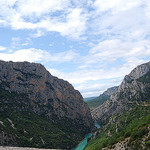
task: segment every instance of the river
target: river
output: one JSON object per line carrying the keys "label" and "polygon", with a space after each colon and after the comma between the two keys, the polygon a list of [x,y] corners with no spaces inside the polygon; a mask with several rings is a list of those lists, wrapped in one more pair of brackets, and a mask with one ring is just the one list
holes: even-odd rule
{"label": "river", "polygon": [[[92,135],[92,133],[90,133],[86,135],[84,139],[85,140],[82,140],[74,150],[83,150],[87,144],[88,137],[89,139]],[[98,130],[100,127],[100,125],[96,122],[95,121],[95,126]]]}

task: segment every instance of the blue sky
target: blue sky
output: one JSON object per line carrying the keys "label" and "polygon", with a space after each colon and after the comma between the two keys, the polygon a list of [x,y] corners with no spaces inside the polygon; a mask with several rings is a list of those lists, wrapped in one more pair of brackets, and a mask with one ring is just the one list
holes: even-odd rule
{"label": "blue sky", "polygon": [[131,71],[136,66],[150,60],[150,1],[146,0],[67,0],[5,0],[0,0],[0,59],[7,61],[25,61],[41,63],[49,70],[51,74],[68,81],[78,90],[79,90],[84,97],[97,96],[108,88],[120,84],[123,77]]}

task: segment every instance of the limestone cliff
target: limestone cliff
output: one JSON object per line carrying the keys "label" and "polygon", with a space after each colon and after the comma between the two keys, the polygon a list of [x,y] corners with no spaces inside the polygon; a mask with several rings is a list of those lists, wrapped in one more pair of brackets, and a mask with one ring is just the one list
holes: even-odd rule
{"label": "limestone cliff", "polygon": [[[62,120],[67,119],[71,121],[71,126],[69,127],[79,132],[88,133],[93,126],[93,122],[91,114],[89,109],[87,105],[84,101],[79,91],[75,90],[71,84],[63,80],[53,76],[47,71],[43,65],[35,63],[23,62],[8,62],[0,61],[0,88],[10,93],[10,95],[15,93],[18,94],[23,94],[27,97],[25,101],[23,98],[15,97],[14,100],[10,99],[1,98],[0,101],[1,108],[0,109],[1,112],[5,112],[9,110],[14,111],[31,111],[37,115],[41,115],[47,118],[53,122],[57,124],[57,120]],[[13,101],[18,105],[13,105]],[[8,105],[2,105],[6,103]],[[75,126],[77,128],[72,128]]]}
{"label": "limestone cliff", "polygon": [[105,91],[104,91],[103,95],[110,96],[117,92],[118,88],[118,86],[114,86],[114,87],[109,88]]}
{"label": "limestone cliff", "polygon": [[144,101],[150,98],[150,75],[150,62],[137,66],[134,70],[132,70],[130,74],[125,76],[125,77],[118,89],[118,90],[115,94],[111,95],[110,99],[108,100],[102,105],[93,110],[92,113],[94,119],[97,120],[102,124],[107,122],[111,116],[116,114],[121,113],[126,110],[128,110],[134,106],[139,104],[142,101]]}

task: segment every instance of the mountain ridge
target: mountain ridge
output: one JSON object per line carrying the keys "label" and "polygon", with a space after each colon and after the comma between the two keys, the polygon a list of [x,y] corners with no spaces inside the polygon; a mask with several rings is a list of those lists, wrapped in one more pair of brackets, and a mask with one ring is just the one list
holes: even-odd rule
{"label": "mountain ridge", "polygon": [[91,110],[91,111],[97,107],[101,105],[107,100],[109,99],[111,95],[115,93],[118,89],[119,86],[116,86],[109,88],[97,97],[97,98],[87,101],[86,102]]}
{"label": "mountain ridge", "polygon": [[125,76],[116,93],[115,93],[103,104],[92,111],[92,115],[97,122],[101,124],[101,129],[94,132],[93,137],[89,140],[88,144],[85,148],[85,150],[98,150],[96,149],[105,150],[121,150],[119,149],[128,150],[149,150],[150,144],[150,62],[140,65],[133,69],[129,74]]}
{"label": "mountain ridge", "polygon": [[[43,116],[46,120],[44,120],[48,123],[54,123],[56,126],[58,123],[63,124],[60,122],[68,122],[67,130],[60,127],[63,132],[67,132],[72,129],[69,129],[69,126],[73,128],[72,135],[72,137],[78,141],[82,139],[84,134],[88,133],[93,128],[94,124],[90,111],[87,104],[83,100],[83,98],[79,91],[75,90],[73,86],[68,82],[53,76],[47,71],[43,65],[35,63],[23,62],[11,62],[13,61],[8,62],[0,61],[0,81],[1,99],[0,103],[1,107],[1,113],[9,112],[10,109],[14,114],[17,112],[29,112],[26,114],[34,118],[34,114],[39,116]],[[31,121],[30,118],[26,118],[28,123]],[[7,119],[6,117],[3,121],[8,123]],[[7,141],[2,143],[7,145]],[[57,148],[61,148],[58,143]],[[8,117],[12,113],[8,113]],[[60,128],[55,126],[54,126],[54,128]],[[40,117],[39,120],[43,120]],[[15,132],[19,134],[19,131]],[[71,137],[71,134],[67,136]],[[70,144],[71,145],[69,148],[74,145]],[[55,136],[57,137],[58,132]],[[0,135],[3,136],[3,134]],[[38,122],[37,125],[38,127]],[[4,139],[7,140],[9,139]],[[69,141],[68,143],[69,146]],[[56,147],[51,147],[54,148]]]}
{"label": "mountain ridge", "polygon": [[94,110],[93,109],[92,114],[94,119],[99,121],[100,124],[105,124],[108,120],[109,117],[118,113],[122,113],[124,111],[128,110],[134,106],[143,99],[145,100],[149,98],[150,86],[150,84],[148,83],[144,83],[139,81],[140,77],[142,77],[147,74],[150,70],[150,62],[137,66],[135,69],[133,69],[129,75],[126,75],[119,87],[117,92],[115,94],[111,95],[110,99],[108,100],[103,104]]}

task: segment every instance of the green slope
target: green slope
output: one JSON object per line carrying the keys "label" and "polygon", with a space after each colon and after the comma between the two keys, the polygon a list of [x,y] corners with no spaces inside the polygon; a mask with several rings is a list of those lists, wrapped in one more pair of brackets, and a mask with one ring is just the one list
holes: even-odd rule
{"label": "green slope", "polygon": [[73,147],[75,147],[84,135],[77,129],[82,127],[82,126],[73,124],[72,121],[66,118],[66,119],[56,118],[58,117],[53,115],[50,119],[45,117],[44,115],[38,115],[31,111],[30,108],[28,101],[29,101],[27,95],[23,94],[11,93],[7,91],[0,88],[0,141],[0,145],[3,146],[7,145],[8,146],[34,147],[41,148],[59,148],[70,149]]}
{"label": "green slope", "polygon": [[124,140],[128,138],[129,140],[127,143],[127,147],[126,149],[130,148],[133,150],[143,150],[141,149],[149,150],[150,148],[150,135],[147,134],[150,133],[150,105],[145,103],[142,105],[136,106],[136,107],[129,111],[124,113],[121,115],[113,116],[112,119],[110,119],[109,123],[104,126],[98,131],[94,134],[97,134],[96,138],[90,141],[89,142],[85,149],[86,150],[100,150],[105,147],[110,148],[114,148],[115,146],[114,144]]}
{"label": "green slope", "polygon": [[87,101],[86,102],[91,110],[92,110],[101,105],[111,96],[107,96],[103,94],[98,97],[94,99]]}
{"label": "green slope", "polygon": [[83,99],[85,100],[83,101],[87,101],[92,100],[98,97],[88,97]]}

